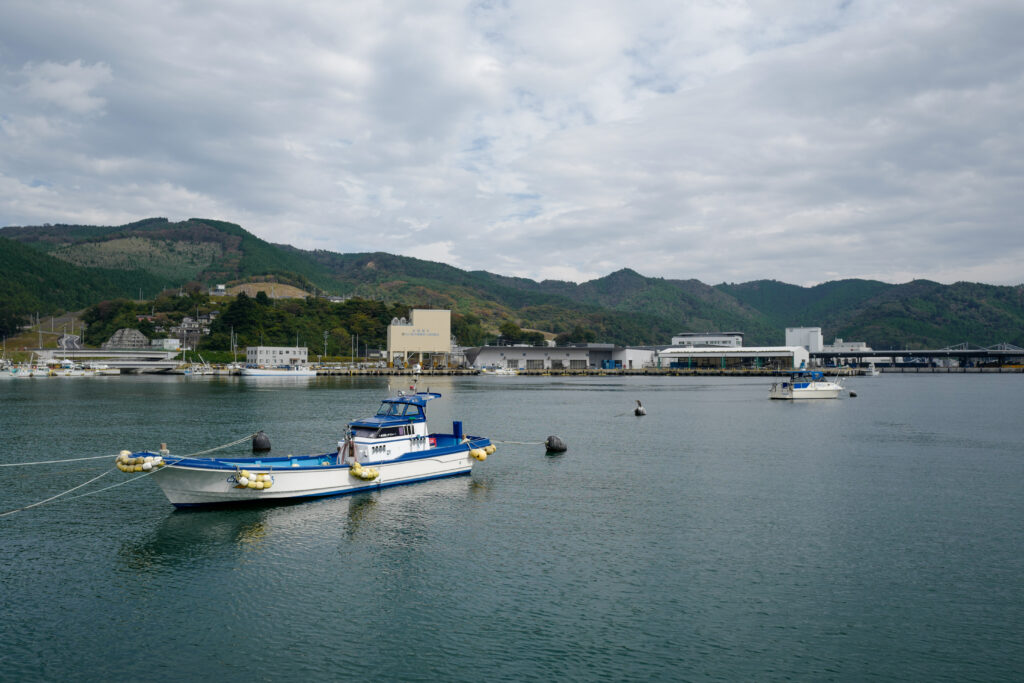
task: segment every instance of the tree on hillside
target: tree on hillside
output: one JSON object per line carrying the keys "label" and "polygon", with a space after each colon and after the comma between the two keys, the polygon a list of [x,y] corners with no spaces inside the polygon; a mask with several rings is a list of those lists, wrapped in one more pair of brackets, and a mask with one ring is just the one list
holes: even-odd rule
{"label": "tree on hillside", "polygon": [[481,320],[478,316],[471,314],[464,315],[453,313],[451,324],[452,333],[455,337],[458,343],[464,346],[479,346],[485,344],[489,335],[482,325]]}
{"label": "tree on hillside", "polygon": [[522,330],[517,324],[510,320],[505,320],[499,326],[499,333],[507,342],[518,341],[522,335]]}
{"label": "tree on hillside", "polygon": [[0,335],[5,337],[14,335],[19,331],[21,327],[27,323],[27,316],[6,307],[0,308]]}
{"label": "tree on hillside", "polygon": [[596,335],[593,330],[583,327],[577,323],[570,332],[561,334],[556,337],[556,344],[563,345],[573,343],[587,343],[596,341]]}
{"label": "tree on hillside", "polygon": [[541,332],[525,331],[519,327],[516,323],[506,320],[499,325],[499,332],[505,343],[512,344],[514,343],[535,345],[544,343],[544,336]]}
{"label": "tree on hillside", "polygon": [[109,301],[104,301],[89,308],[82,314],[82,319],[86,324],[86,330],[82,339],[87,345],[98,346],[108,339],[120,328],[139,328],[139,322],[136,316],[139,310],[136,303],[126,299],[120,299]]}

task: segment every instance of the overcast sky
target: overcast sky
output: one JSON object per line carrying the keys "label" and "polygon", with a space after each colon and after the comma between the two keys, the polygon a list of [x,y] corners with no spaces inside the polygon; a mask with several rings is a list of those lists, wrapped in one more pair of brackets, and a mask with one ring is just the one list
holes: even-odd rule
{"label": "overcast sky", "polygon": [[227,219],[270,241],[339,252],[386,251],[510,275],[585,281],[627,266],[649,276],[698,279],[709,284],[771,278],[802,285],[856,276],[900,283],[916,278],[1008,284],[1024,283],[1024,2],[1017,0],[920,1],[792,0],[449,2],[419,0],[375,2],[5,0],[0,5],[0,226],[52,223],[119,224],[153,216]]}

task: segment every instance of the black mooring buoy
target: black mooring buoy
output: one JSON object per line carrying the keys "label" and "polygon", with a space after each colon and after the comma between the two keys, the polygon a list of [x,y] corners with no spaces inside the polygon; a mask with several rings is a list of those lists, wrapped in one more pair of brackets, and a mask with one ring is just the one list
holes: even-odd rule
{"label": "black mooring buoy", "polygon": [[853,391],[849,391],[849,396],[852,397],[857,397],[857,393]]}
{"label": "black mooring buoy", "polygon": [[646,415],[646,411],[639,400],[637,400],[637,405],[634,411],[634,416],[642,416]]}
{"label": "black mooring buoy", "polygon": [[567,444],[558,436],[551,435],[547,437],[545,444],[547,451],[551,453],[559,453],[567,451]]}
{"label": "black mooring buoy", "polygon": [[265,434],[263,430],[259,430],[252,440],[252,452],[266,452],[271,450],[271,444],[268,436]]}

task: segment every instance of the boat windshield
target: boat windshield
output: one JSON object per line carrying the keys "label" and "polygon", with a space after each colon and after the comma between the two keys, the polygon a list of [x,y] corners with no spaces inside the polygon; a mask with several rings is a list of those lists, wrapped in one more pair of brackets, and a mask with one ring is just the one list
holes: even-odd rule
{"label": "boat windshield", "polygon": [[422,416],[422,410],[420,406],[402,403],[383,402],[376,414],[379,417],[418,417]]}

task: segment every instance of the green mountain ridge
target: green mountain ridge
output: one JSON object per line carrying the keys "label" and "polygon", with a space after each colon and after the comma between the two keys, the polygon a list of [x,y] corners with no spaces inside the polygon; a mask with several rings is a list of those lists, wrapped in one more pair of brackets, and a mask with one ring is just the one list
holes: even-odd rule
{"label": "green mountain ridge", "polygon": [[50,225],[0,228],[0,311],[28,312],[78,308],[105,299],[136,296],[140,288],[149,293],[193,283],[193,287],[270,277],[319,294],[345,295],[418,307],[444,307],[471,322],[478,319],[493,328],[508,319],[523,327],[563,334],[587,329],[598,340],[624,344],[667,344],[673,334],[685,331],[743,331],[748,344],[783,344],[786,326],[821,326],[826,342],[837,336],[879,347],[939,348],[966,341],[986,346],[1004,341],[1024,346],[1024,288],[965,283],[946,285],[921,280],[897,285],[851,278],[806,288],[772,280],[710,286],[699,281],[647,277],[627,267],[583,284],[554,280],[537,281],[480,271],[466,271],[444,264],[382,252],[345,254],[270,243],[229,222],[196,218],[175,223],[163,218],[151,218],[120,226]]}

